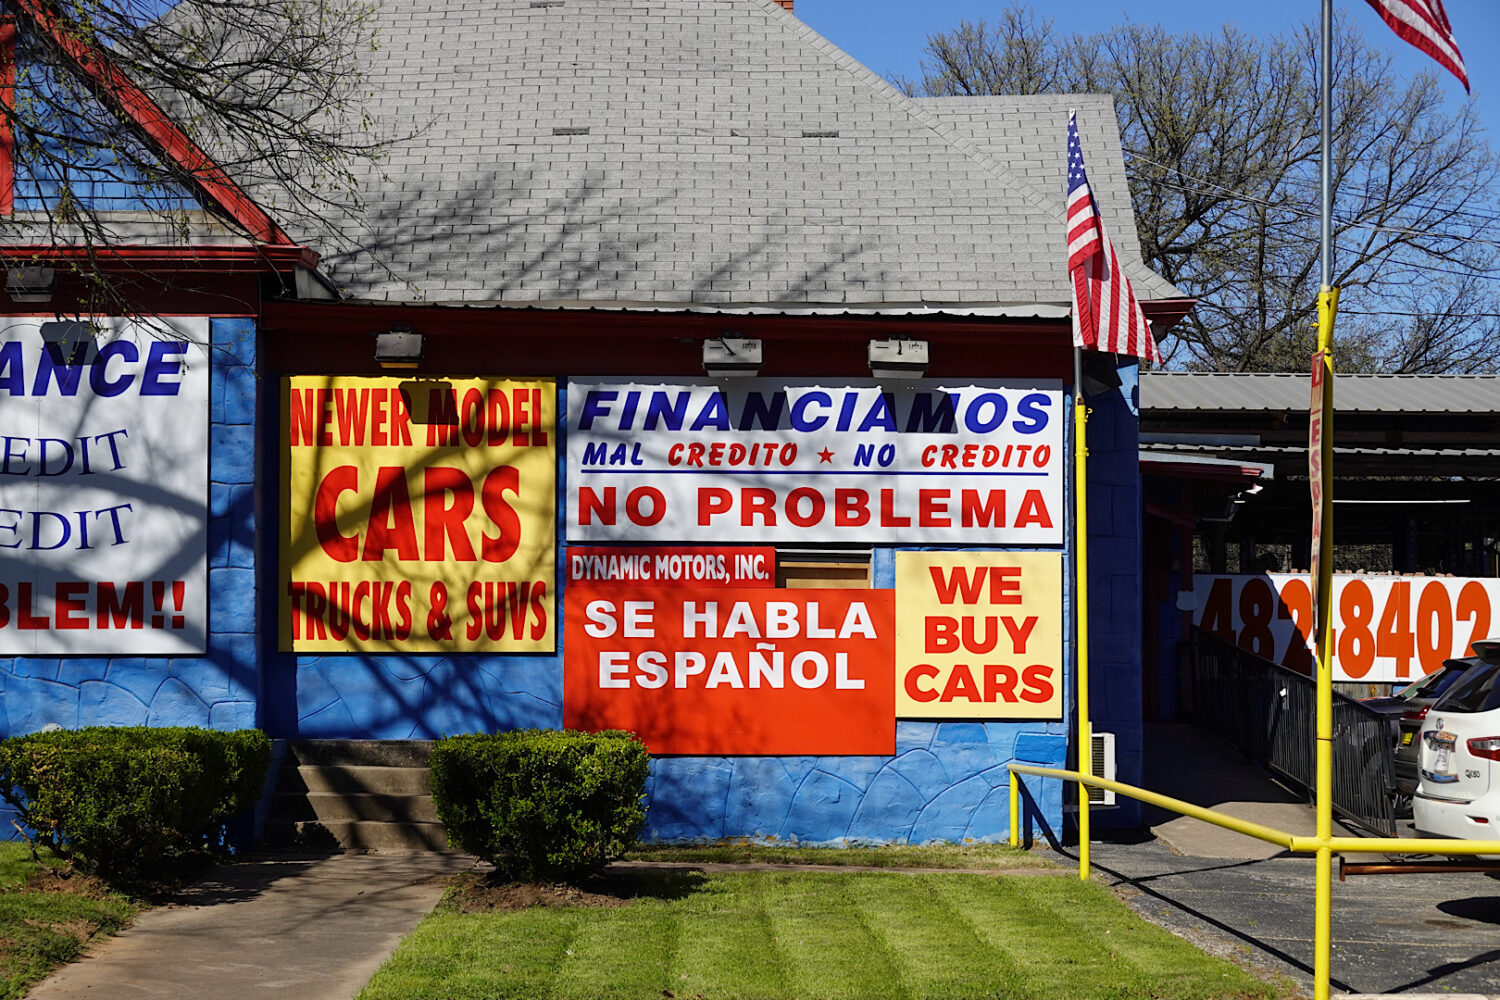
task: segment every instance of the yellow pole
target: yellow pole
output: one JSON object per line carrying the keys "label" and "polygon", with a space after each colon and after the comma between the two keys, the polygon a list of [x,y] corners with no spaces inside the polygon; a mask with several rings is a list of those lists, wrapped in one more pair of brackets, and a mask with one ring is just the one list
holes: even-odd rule
{"label": "yellow pole", "polygon": [[1013,847],[1020,847],[1020,786],[1019,777],[1015,771],[1009,771],[1009,821],[1010,825],[1009,838],[1009,844]]}
{"label": "yellow pole", "polygon": [[1313,364],[1322,366],[1321,422],[1319,459],[1321,484],[1318,517],[1316,600],[1317,647],[1315,796],[1317,849],[1315,875],[1315,1000],[1328,1000],[1331,957],[1332,807],[1333,781],[1333,717],[1331,623],[1333,563],[1331,490],[1333,391],[1332,339],[1339,289],[1323,285],[1318,298],[1318,351]]}
{"label": "yellow pole", "polygon": [[[1092,743],[1089,710],[1088,663],[1087,465],[1087,446],[1086,442],[1087,408],[1082,392],[1082,379],[1075,374],[1074,396],[1075,400],[1075,602],[1077,618],[1077,698],[1078,742],[1077,759],[1079,772],[1091,777],[1092,757]],[[1084,881],[1090,877],[1090,804],[1087,787],[1078,785],[1079,877]]]}

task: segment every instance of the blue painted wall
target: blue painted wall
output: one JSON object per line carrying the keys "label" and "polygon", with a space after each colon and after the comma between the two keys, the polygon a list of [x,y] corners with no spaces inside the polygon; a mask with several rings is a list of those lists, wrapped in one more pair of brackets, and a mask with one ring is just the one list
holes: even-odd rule
{"label": "blue painted wall", "polygon": [[[210,645],[204,658],[80,658],[69,660],[0,659],[5,735],[28,732],[45,725],[170,724],[233,728],[259,723],[275,737],[398,739],[562,724],[562,656],[293,656],[276,651],[279,429],[276,376],[256,372],[253,324],[244,320],[214,320],[211,408]],[[647,837],[666,840],[772,838],[802,843],[1004,839],[1009,824],[1006,762],[1016,760],[1048,766],[1065,766],[1068,723],[901,722],[895,757],[678,757],[657,759],[650,779]],[[1123,392],[1092,401],[1090,512],[1093,711],[1096,728],[1118,734],[1122,779],[1138,780],[1140,764],[1140,504],[1132,377]],[[1031,782],[1045,827],[1061,833],[1063,812],[1059,782]],[[875,550],[871,579],[876,587],[894,587],[894,549]],[[1100,824],[1135,825],[1139,817],[1129,807],[1098,813]],[[1064,680],[1071,701],[1072,672]]]}
{"label": "blue painted wall", "polygon": [[[1141,784],[1143,743],[1142,664],[1142,505],[1139,466],[1138,367],[1132,362],[1117,369],[1123,385],[1116,390],[1089,398],[1088,457],[1090,672],[1090,714],[1094,731],[1116,734],[1117,778],[1125,783]],[[1142,820],[1137,801],[1117,796],[1118,807],[1096,811],[1094,823],[1102,827],[1133,828]]]}
{"label": "blue painted wall", "polygon": [[[114,122],[87,90],[69,78],[60,81],[51,66],[27,61],[17,82],[16,104],[36,114],[52,113],[37,124],[38,130],[51,133],[39,151],[19,145],[15,149],[14,207],[18,211],[45,211],[57,205],[64,189],[84,208],[97,211],[129,211],[178,212],[199,210],[202,205],[178,184],[149,184],[115,151],[126,152],[137,163],[159,162],[159,156],[135,138],[112,126],[101,132],[90,127],[93,122]],[[77,109],[76,113],[63,113],[63,109]]]}
{"label": "blue painted wall", "polygon": [[210,392],[209,633],[206,655],[199,657],[140,657],[0,658],[0,736],[31,733],[51,724],[70,729],[95,725],[194,725],[226,730],[255,726],[259,684],[254,571],[257,547],[255,422],[258,386],[254,322],[247,319],[213,319],[210,324],[211,354]]}
{"label": "blue painted wall", "polygon": [[[774,838],[805,843],[859,841],[1000,840],[1009,832],[1007,763],[1012,760],[1060,767],[1066,764],[1068,722],[986,723],[900,722],[895,757],[672,757],[655,760],[648,790],[648,838],[666,840]],[[562,725],[562,628],[558,629],[560,652],[551,656],[291,656],[267,647],[265,723],[273,735],[309,738],[437,738],[451,733]],[[1094,622],[1094,707],[1096,728],[1118,733],[1123,780],[1138,779],[1140,764],[1140,529],[1133,366],[1125,368],[1125,390],[1091,403],[1091,616]],[[1062,832],[1062,794],[1060,782],[1031,782],[1045,826]],[[882,589],[894,587],[894,548],[875,549],[871,582]],[[278,420],[263,423],[262,444],[269,455],[280,455]],[[1133,826],[1139,815],[1129,808],[1098,813],[1099,822]],[[261,634],[276,635],[275,602],[264,602]],[[560,435],[558,481],[565,496],[565,440]],[[1071,715],[1073,680],[1070,670],[1064,680]],[[566,545],[561,543],[558,566],[565,565]],[[559,539],[565,533],[559,509]]]}

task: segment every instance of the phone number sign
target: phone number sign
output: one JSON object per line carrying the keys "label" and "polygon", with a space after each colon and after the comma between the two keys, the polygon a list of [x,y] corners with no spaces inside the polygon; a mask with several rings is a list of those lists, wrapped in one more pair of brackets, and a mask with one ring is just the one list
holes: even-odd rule
{"label": "phone number sign", "polygon": [[[1333,675],[1335,681],[1403,684],[1438,669],[1445,659],[1472,655],[1471,643],[1491,636],[1492,610],[1500,606],[1500,579],[1482,579],[1335,575],[1333,589],[1332,622]],[[1312,590],[1305,575],[1271,574],[1260,576],[1197,576],[1194,581],[1194,624],[1256,655],[1310,675],[1315,644]]]}

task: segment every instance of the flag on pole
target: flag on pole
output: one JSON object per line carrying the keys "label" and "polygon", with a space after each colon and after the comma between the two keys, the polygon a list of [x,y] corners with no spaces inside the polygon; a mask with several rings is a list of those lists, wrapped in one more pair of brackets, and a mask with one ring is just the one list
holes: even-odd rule
{"label": "flag on pole", "polygon": [[1425,52],[1458,77],[1468,93],[1469,83],[1462,57],[1458,49],[1441,0],[1367,0],[1400,38]]}
{"label": "flag on pole", "polygon": [[1128,355],[1159,363],[1161,359],[1153,335],[1100,219],[1087,179],[1074,111],[1068,125],[1068,188],[1066,214],[1069,270],[1073,285],[1073,324],[1074,344],[1081,348]]}

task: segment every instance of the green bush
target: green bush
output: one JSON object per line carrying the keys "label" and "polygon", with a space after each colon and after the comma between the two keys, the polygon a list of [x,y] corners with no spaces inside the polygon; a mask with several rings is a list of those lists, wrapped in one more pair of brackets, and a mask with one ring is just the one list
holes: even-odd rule
{"label": "green bush", "polygon": [[515,879],[575,879],[595,871],[631,847],[645,823],[643,793],[651,756],[635,735],[617,730],[595,733],[549,730],[529,730],[490,735],[459,735],[436,742],[431,761],[431,785],[438,813],[453,846],[495,864],[500,873]]}
{"label": "green bush", "polygon": [[24,825],[35,831],[37,838],[85,870],[108,876],[156,877],[185,854],[221,845],[226,821],[251,808],[259,797],[270,760],[270,740],[258,730],[223,732],[192,728],[101,727],[40,733],[0,740],[0,796],[16,808]]}

